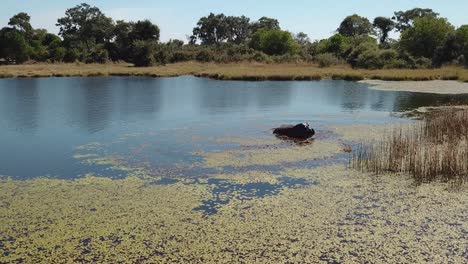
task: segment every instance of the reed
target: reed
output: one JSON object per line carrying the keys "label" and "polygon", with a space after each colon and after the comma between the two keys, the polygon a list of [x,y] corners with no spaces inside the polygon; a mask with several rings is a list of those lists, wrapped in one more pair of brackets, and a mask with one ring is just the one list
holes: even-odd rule
{"label": "reed", "polygon": [[409,127],[397,127],[383,137],[380,141],[362,144],[354,151],[350,162],[353,168],[374,173],[378,175],[389,172],[396,173],[408,173],[419,183],[429,182],[439,180],[460,183],[466,183],[468,179],[468,110],[444,110],[426,116],[423,121]]}

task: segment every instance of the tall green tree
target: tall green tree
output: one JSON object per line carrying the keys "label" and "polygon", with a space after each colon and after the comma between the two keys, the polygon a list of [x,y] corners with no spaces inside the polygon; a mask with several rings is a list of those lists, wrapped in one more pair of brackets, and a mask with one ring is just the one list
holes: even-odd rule
{"label": "tall green tree", "polygon": [[17,30],[22,32],[25,34],[26,38],[31,38],[32,36],[33,31],[33,27],[31,26],[30,21],[31,18],[27,13],[21,12],[11,17],[8,24]]}
{"label": "tall green tree", "polygon": [[396,21],[395,27],[397,31],[402,32],[412,27],[415,20],[418,18],[429,16],[430,17],[436,18],[440,15],[439,14],[428,8],[415,8],[410,10],[404,11],[398,11],[394,13],[394,17],[392,19]]}
{"label": "tall green tree", "polygon": [[356,14],[349,16],[344,19],[337,30],[338,33],[344,36],[351,37],[357,36],[360,35],[367,35],[371,33],[372,33],[372,25],[368,19],[364,17],[362,17]]}
{"label": "tall green tree", "polygon": [[448,35],[454,32],[454,27],[444,18],[438,18],[431,16],[426,16],[415,19],[413,26],[402,33],[400,42],[400,46],[414,56],[421,57],[432,58],[436,49],[444,44]]}
{"label": "tall green tree", "polygon": [[59,18],[56,25],[60,27],[60,35],[64,38],[69,40],[70,43],[76,42],[84,44],[88,52],[96,44],[103,44],[113,39],[114,24],[112,19],[106,16],[99,8],[90,6],[90,5],[84,3],[66,10],[65,17]]}
{"label": "tall green tree", "polygon": [[5,27],[0,32],[0,58],[3,58],[10,62],[14,62],[18,64],[22,63],[29,59],[29,55],[31,49],[27,42],[23,33],[13,28],[9,28]]}
{"label": "tall green tree", "polygon": [[250,25],[250,19],[244,16],[229,16],[224,19],[226,19],[227,33],[227,41],[231,43],[237,44],[241,44],[245,42],[250,36],[251,32]]}
{"label": "tall green tree", "polygon": [[133,41],[139,40],[148,41],[155,41],[155,42],[159,41],[160,35],[160,31],[159,27],[148,20],[144,20],[142,21],[138,21],[132,25],[131,30],[128,34],[129,38]]}
{"label": "tall green tree", "polygon": [[202,44],[209,45],[218,44],[228,39],[228,28],[226,20],[226,16],[224,14],[220,14],[216,15],[211,12],[208,16],[200,18],[196,26],[193,30],[193,35],[200,39]]}
{"label": "tall green tree", "polygon": [[379,37],[380,43],[382,45],[386,45],[387,40],[390,32],[395,28],[395,22],[389,18],[383,17],[376,17],[374,20],[373,25],[376,30]]}
{"label": "tall green tree", "polygon": [[261,17],[259,20],[251,24],[251,32],[254,33],[255,33],[260,30],[281,30],[280,24],[278,20],[273,18],[265,17]]}

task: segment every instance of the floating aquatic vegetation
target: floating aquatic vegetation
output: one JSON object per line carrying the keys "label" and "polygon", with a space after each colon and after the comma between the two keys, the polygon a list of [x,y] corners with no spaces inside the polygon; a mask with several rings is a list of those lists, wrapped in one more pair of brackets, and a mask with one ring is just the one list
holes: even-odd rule
{"label": "floating aquatic vegetation", "polygon": [[246,149],[248,150],[230,150],[218,152],[196,152],[195,155],[199,155],[203,157],[204,161],[200,166],[209,167],[222,167],[226,166],[239,167],[244,167],[254,165],[277,165],[283,163],[288,163],[329,157],[341,151],[340,145],[336,142],[326,141],[317,141],[312,144],[305,146],[292,146],[288,148]]}
{"label": "floating aquatic vegetation", "polygon": [[237,137],[224,137],[222,138],[216,138],[215,141],[219,143],[233,143],[237,144],[242,147],[266,147],[278,145],[282,143],[282,141],[274,137],[264,138],[259,138]]}
{"label": "floating aquatic vegetation", "polygon": [[74,157],[73,158],[77,159],[81,159],[94,158],[99,156],[96,154],[76,154],[72,156]]}
{"label": "floating aquatic vegetation", "polygon": [[93,143],[84,144],[86,145],[77,146],[73,149],[80,151],[84,151],[82,150],[89,151],[93,151],[100,150],[103,146],[103,144],[98,142],[91,142]]}
{"label": "floating aquatic vegetation", "polygon": [[[264,262],[339,263],[387,262],[394,263],[419,263],[424,262],[447,263],[464,263],[467,257],[468,193],[465,189],[454,192],[446,191],[447,185],[440,183],[424,184],[415,188],[410,177],[400,175],[376,178],[339,166],[310,169],[288,169],[281,174],[321,184],[297,188],[283,188],[278,195],[267,195],[260,199],[255,197],[249,200],[232,199],[214,215],[207,217],[201,212],[193,210],[214,197],[212,184],[186,184],[180,182],[168,185],[149,184],[150,180],[134,177],[118,180],[88,176],[79,180],[36,179],[24,181],[0,179],[0,263],[6,263],[121,262],[256,262],[260,256]],[[229,198],[223,194],[220,199]]]}

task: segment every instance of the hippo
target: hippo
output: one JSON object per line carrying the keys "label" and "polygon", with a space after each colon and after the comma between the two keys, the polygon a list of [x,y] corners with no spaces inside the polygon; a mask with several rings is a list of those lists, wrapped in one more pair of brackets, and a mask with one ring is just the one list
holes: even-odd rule
{"label": "hippo", "polygon": [[315,130],[310,128],[309,124],[307,123],[302,123],[294,126],[292,125],[285,125],[280,127],[273,130],[273,134],[280,137],[287,137],[293,139],[305,140],[310,138],[314,136],[315,134]]}

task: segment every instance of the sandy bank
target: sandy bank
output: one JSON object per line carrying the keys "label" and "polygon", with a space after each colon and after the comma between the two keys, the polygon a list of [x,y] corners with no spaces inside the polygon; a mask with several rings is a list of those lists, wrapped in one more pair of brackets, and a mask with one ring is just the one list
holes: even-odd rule
{"label": "sandy bank", "polygon": [[446,94],[468,94],[468,83],[464,83],[456,81],[435,80],[433,81],[392,81],[370,80],[359,81],[370,85],[370,89],[386,91],[401,91],[423,93]]}

